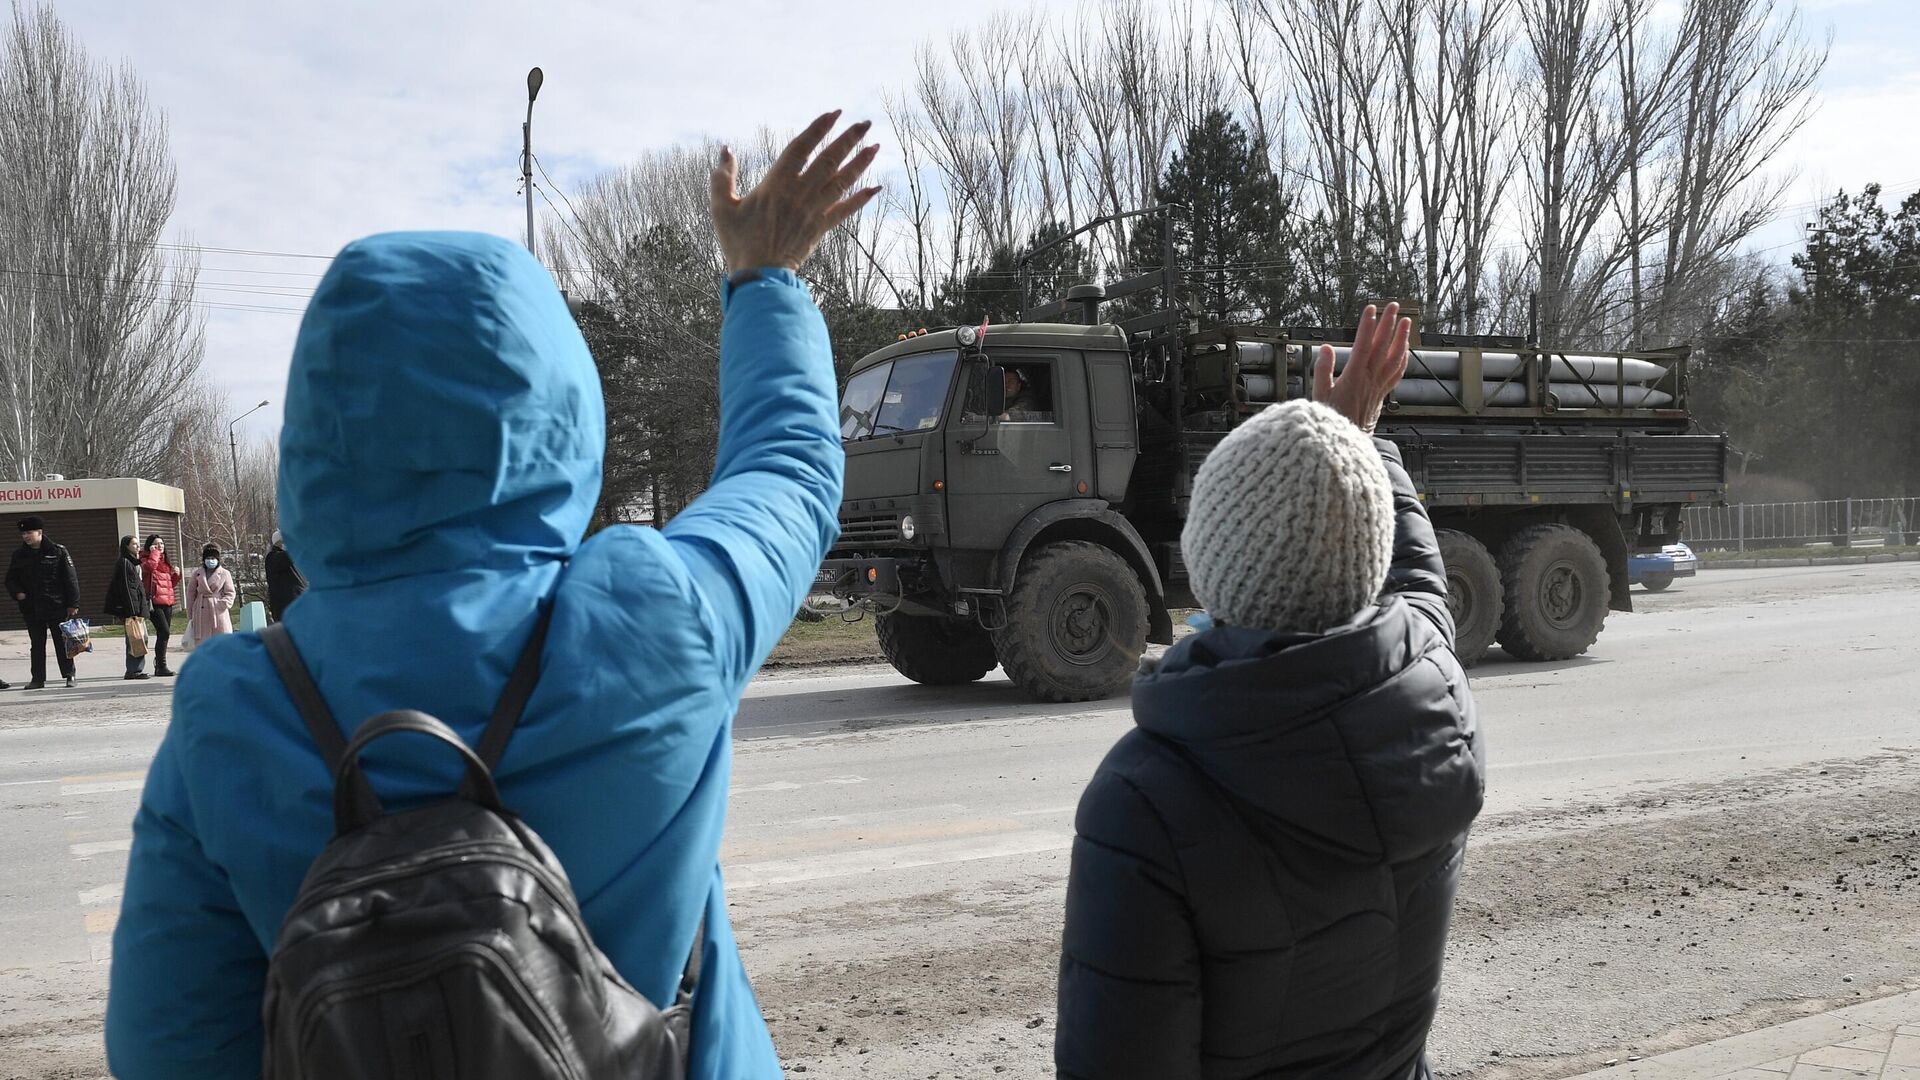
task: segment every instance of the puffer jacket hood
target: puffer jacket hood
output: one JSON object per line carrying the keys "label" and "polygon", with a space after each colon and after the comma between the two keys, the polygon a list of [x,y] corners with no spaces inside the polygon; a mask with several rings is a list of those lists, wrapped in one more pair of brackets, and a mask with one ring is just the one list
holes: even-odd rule
{"label": "puffer jacket hood", "polygon": [[1321,633],[1285,633],[1218,625],[1191,636],[1170,649],[1159,666],[1136,681],[1133,706],[1139,727],[1174,744],[1219,786],[1301,838],[1359,861],[1399,861],[1433,849],[1464,832],[1482,806],[1482,775],[1469,738],[1460,728],[1465,684],[1438,629],[1394,596],[1341,626]]}
{"label": "puffer jacket hood", "polygon": [[284,531],[313,589],[341,588],[459,567],[512,571],[570,556],[580,541],[599,495],[604,444],[604,409],[594,361],[545,270],[521,248],[499,238],[470,233],[413,232],[376,235],[343,248],[315,292],[297,339],[282,428],[278,498]]}

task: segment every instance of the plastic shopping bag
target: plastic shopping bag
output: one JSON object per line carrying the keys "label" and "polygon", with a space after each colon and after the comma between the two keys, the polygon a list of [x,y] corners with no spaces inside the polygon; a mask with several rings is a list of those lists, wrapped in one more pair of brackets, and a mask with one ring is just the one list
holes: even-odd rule
{"label": "plastic shopping bag", "polygon": [[77,657],[80,653],[93,651],[90,636],[90,626],[84,618],[77,617],[63,622],[60,627],[66,651],[66,655],[70,658]]}

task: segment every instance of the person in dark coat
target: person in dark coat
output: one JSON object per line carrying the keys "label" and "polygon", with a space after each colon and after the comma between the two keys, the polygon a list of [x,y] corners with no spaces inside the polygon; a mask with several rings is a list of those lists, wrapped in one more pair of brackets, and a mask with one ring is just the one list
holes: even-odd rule
{"label": "person in dark coat", "polygon": [[[143,579],[140,542],[136,536],[129,535],[122,538],[120,552],[110,579],[103,610],[116,621],[145,620],[152,612],[151,601]],[[126,637],[126,673],[124,678],[128,680],[144,680],[151,677],[145,672],[146,657],[144,651],[138,656],[134,655],[132,634]]]}
{"label": "person in dark coat", "polygon": [[1314,401],[1269,406],[1226,437],[1198,471],[1181,544],[1195,594],[1207,607],[1201,630],[1178,643],[1134,684],[1135,729],[1121,738],[1099,767],[1078,805],[1059,977],[1055,1063],[1063,1079],[1426,1080],[1425,1042],[1439,997],[1442,956],[1469,827],[1483,804],[1485,757],[1465,674],[1452,652],[1454,630],[1434,531],[1391,442],[1367,439],[1385,396],[1405,370],[1407,328],[1391,305],[1383,322],[1367,310],[1347,373],[1333,386],[1331,355],[1322,355]]}
{"label": "person in dark coat", "polygon": [[73,659],[67,655],[59,624],[78,614],[80,592],[76,568],[67,549],[46,537],[42,518],[30,515],[17,522],[23,543],[13,554],[6,579],[7,589],[19,605],[32,641],[31,679],[25,688],[31,690],[44,688],[46,675],[46,645],[51,636],[59,670],[69,688],[75,684],[76,670]]}
{"label": "person in dark coat", "polygon": [[267,613],[271,622],[279,622],[288,606],[306,590],[308,584],[286,550],[281,532],[276,529],[272,534],[270,551],[266,554],[264,569],[267,586]]}

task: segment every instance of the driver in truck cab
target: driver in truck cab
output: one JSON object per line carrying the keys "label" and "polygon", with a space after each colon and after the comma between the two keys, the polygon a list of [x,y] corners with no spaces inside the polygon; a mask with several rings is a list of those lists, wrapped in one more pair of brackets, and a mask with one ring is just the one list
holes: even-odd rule
{"label": "driver in truck cab", "polygon": [[1051,419],[1051,406],[1024,368],[1006,365],[1003,369],[1006,400],[1005,410],[999,418],[1003,421],[1045,421]]}

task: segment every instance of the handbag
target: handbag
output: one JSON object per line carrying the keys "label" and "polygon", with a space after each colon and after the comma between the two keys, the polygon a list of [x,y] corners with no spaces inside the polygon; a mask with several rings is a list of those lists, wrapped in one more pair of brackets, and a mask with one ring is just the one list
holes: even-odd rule
{"label": "handbag", "polygon": [[60,624],[66,654],[69,659],[76,658],[80,653],[92,651],[91,632],[88,622],[83,618],[75,617]]}
{"label": "handbag", "polygon": [[127,652],[130,657],[141,658],[147,654],[148,649],[145,620],[137,617],[131,617],[124,620],[127,644]]}

